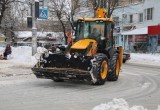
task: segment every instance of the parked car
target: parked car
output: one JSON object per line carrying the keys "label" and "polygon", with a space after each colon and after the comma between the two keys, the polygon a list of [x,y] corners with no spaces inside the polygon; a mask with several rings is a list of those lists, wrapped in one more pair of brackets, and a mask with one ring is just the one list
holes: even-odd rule
{"label": "parked car", "polygon": [[32,43],[30,42],[15,42],[14,45],[15,47],[20,46],[32,46]]}
{"label": "parked car", "polygon": [[126,61],[131,59],[131,56],[129,52],[125,52],[124,50],[123,55],[123,63],[127,62]]}
{"label": "parked car", "polygon": [[7,44],[11,44],[10,43],[6,42],[1,42],[0,40],[0,47],[6,47]]}

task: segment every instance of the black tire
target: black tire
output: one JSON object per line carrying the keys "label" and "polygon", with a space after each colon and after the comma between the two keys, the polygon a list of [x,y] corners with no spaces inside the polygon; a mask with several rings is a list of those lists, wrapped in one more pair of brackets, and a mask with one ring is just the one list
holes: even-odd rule
{"label": "black tire", "polygon": [[55,82],[64,82],[64,79],[56,78],[51,79]]}
{"label": "black tire", "polygon": [[92,81],[92,84],[95,85],[103,85],[105,82],[107,77],[108,71],[108,59],[106,55],[101,53],[99,53],[95,55],[95,57],[96,61],[93,62],[92,67],[92,72],[94,76],[95,79],[96,77],[96,81]]}
{"label": "black tire", "polygon": [[[110,81],[117,81],[119,76],[119,69],[120,71],[119,60],[118,53],[115,53],[112,58],[111,61],[110,65],[111,63],[110,68],[111,71],[108,73],[107,80]],[[118,70],[116,74],[116,68]]]}

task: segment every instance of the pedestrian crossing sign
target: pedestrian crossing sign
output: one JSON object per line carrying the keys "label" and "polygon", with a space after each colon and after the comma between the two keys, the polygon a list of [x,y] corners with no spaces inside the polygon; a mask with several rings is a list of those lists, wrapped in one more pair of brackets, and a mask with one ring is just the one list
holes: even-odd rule
{"label": "pedestrian crossing sign", "polygon": [[39,19],[43,19],[47,20],[48,18],[48,10],[46,9],[39,9]]}

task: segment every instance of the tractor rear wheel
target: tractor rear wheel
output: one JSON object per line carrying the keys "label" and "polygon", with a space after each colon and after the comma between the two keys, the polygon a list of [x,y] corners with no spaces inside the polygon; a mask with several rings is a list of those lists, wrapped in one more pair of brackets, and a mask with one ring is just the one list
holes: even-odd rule
{"label": "tractor rear wheel", "polygon": [[114,81],[118,80],[120,70],[120,66],[118,53],[115,53],[112,58],[111,61],[111,65],[110,66],[111,72],[108,73],[107,80],[110,81]]}
{"label": "tractor rear wheel", "polygon": [[105,82],[107,77],[108,71],[108,59],[106,55],[101,53],[99,53],[95,55],[95,59],[97,59],[93,62],[92,67],[93,67],[95,68],[91,70],[94,70],[92,72],[94,76],[94,77],[96,80],[97,81],[92,81],[92,84],[95,85],[103,85]]}

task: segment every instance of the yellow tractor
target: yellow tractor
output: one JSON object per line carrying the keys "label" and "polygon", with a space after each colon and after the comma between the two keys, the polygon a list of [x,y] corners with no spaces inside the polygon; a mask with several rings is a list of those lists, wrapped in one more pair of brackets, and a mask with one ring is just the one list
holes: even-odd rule
{"label": "yellow tractor", "polygon": [[77,20],[76,27],[75,37],[74,41],[67,45],[67,47],[63,48],[61,46],[57,46],[58,49],[53,49],[57,51],[51,51],[49,50],[43,54],[42,55],[39,61],[32,69],[33,73],[35,74],[37,78],[45,78],[54,80],[56,82],[60,82],[60,81],[76,79],[79,80],[87,80],[92,82],[92,84],[96,85],[100,85],[104,84],[106,80],[111,81],[115,81],[118,79],[120,70],[122,65],[123,50],[121,46],[116,48],[114,46],[113,31],[114,27],[114,23],[111,18],[104,17],[108,14],[106,10],[102,8],[98,8],[96,12],[96,17],[94,18],[80,18]]}

